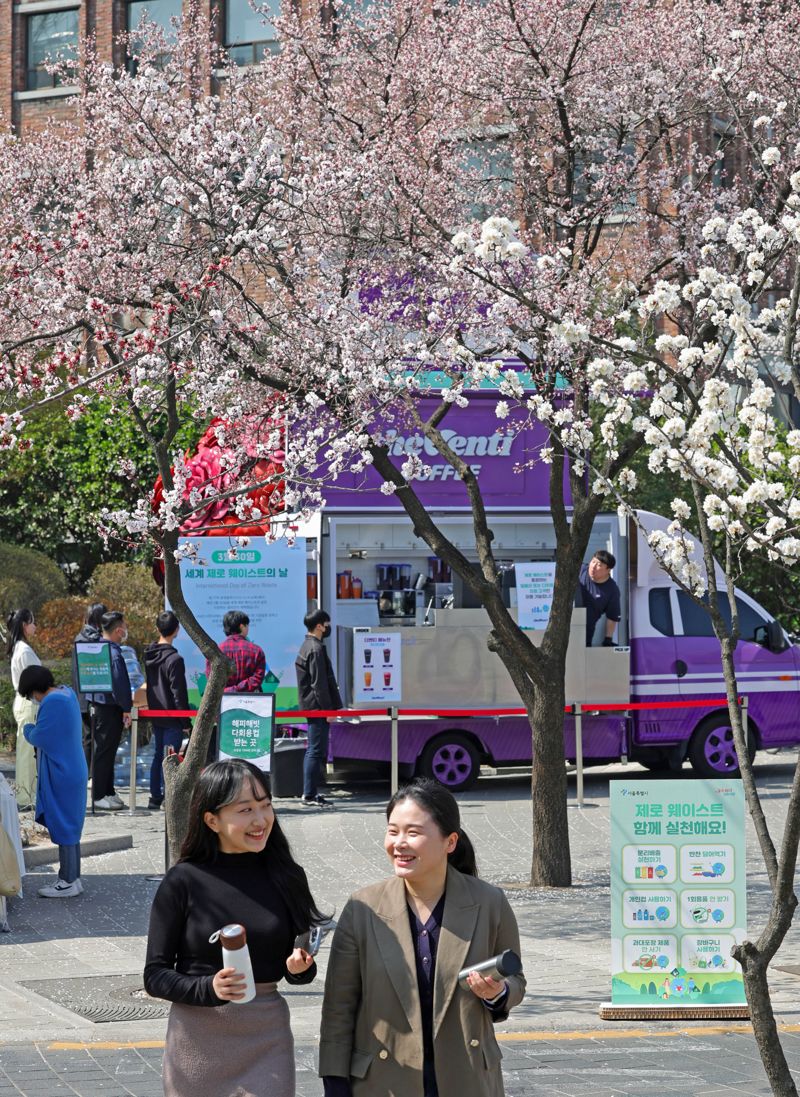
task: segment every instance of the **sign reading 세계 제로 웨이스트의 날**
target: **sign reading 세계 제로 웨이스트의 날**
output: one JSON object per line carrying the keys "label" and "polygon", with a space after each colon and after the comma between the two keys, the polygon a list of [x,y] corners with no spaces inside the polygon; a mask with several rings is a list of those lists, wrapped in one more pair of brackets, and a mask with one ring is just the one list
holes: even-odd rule
{"label": "sign reading \uc138\uacc4 \uc81c\ub85c \uc6e8\uc774\uc2a4\ud2b8\uc758 \ub0a0", "polygon": [[705,781],[691,780],[614,782],[611,786],[611,874],[612,1006],[745,1005],[742,971],[730,954],[732,947],[743,940],[746,932],[746,901],[744,799],[741,780],[723,778]]}
{"label": "sign reading \uc138\uacc4 \uc81c\ub85c \uc6e8\uc774\uc2a4\ud2b8\uc758 \ub0a0", "polygon": [[274,729],[275,699],[273,695],[252,693],[242,694],[223,694],[220,707],[218,759],[237,758],[247,760],[266,772],[270,771]]}
{"label": "sign reading \uc138\uacc4 \uc81c\ub85c \uc6e8\uc774\uc2a4\ud2b8\uc758 \ub0a0", "polygon": [[[283,540],[268,544],[263,537],[254,536],[247,547],[235,547],[235,542],[227,537],[181,538],[179,545],[197,544],[196,558],[184,557],[180,564],[183,595],[198,621],[208,633],[220,643],[224,638],[222,619],[227,610],[240,610],[251,618],[247,638],[264,649],[267,669],[261,691],[275,695],[277,710],[298,708],[295,659],[305,636],[303,618],[307,608],[305,539],[297,538],[291,545]],[[184,658],[190,706],[196,709],[206,685],[206,660],[181,628],[174,645]]]}

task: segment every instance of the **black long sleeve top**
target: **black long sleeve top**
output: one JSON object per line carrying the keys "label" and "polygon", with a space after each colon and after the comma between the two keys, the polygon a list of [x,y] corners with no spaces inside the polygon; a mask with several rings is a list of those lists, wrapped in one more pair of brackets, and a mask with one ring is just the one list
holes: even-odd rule
{"label": "black long sleeve top", "polygon": [[144,980],[145,989],[153,996],[184,1004],[210,1006],[226,1004],[213,992],[212,977],[223,967],[221,944],[209,942],[209,936],[227,924],[238,923],[245,926],[255,982],[277,982],[282,978],[293,984],[309,984],[316,976],[316,964],[300,975],[291,975],[286,968],[286,960],[293,951],[296,932],[288,908],[271,878],[272,869],[255,853],[226,854],[220,852],[212,863],[182,862],[170,869],[158,888],[151,910]]}

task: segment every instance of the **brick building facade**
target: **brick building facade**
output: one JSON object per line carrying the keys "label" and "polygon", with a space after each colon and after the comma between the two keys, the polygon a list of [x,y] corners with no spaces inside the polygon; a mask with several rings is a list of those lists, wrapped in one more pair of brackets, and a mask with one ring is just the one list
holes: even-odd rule
{"label": "brick building facade", "polygon": [[[56,57],[75,64],[75,74],[79,63],[79,42],[85,37],[93,37],[100,58],[121,67],[126,63],[125,50],[118,37],[125,32],[136,29],[144,12],[154,22],[166,28],[181,14],[181,0],[12,0],[0,2],[0,123],[23,135],[41,129],[49,120],[68,117],[71,111],[70,99],[77,92],[76,77],[48,71],[49,61]],[[232,61],[238,64],[254,64],[274,46],[274,31],[264,18],[253,11],[248,0],[204,0],[214,12],[218,41],[229,50]],[[278,11],[278,0],[272,0],[265,8]]]}

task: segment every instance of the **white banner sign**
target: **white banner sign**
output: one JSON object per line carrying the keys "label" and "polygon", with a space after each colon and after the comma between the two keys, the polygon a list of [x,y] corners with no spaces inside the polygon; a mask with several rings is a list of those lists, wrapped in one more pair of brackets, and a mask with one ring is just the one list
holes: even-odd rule
{"label": "white banner sign", "polygon": [[353,669],[354,699],[356,703],[377,701],[393,703],[401,701],[402,682],[401,675],[401,635],[397,632],[355,632],[353,636],[353,651],[354,665]]}
{"label": "white banner sign", "polygon": [[547,625],[551,609],[554,585],[555,569],[555,562],[540,561],[536,562],[520,562],[515,564],[518,616],[518,625],[524,629],[544,629]]}

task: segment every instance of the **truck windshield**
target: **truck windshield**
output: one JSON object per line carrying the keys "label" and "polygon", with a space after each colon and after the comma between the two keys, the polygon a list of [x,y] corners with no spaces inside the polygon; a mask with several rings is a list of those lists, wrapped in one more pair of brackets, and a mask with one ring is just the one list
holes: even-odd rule
{"label": "truck windshield", "polygon": [[[683,631],[685,636],[714,636],[710,614],[707,610],[696,604],[690,596],[683,591],[678,591],[677,595],[683,624]],[[738,597],[735,598],[739,620],[740,638],[746,641],[754,640],[756,627],[766,625],[766,619]],[[731,617],[727,594],[722,592],[717,592],[717,603],[721,614],[727,626],[730,627]],[[703,600],[707,603],[707,594]]]}

